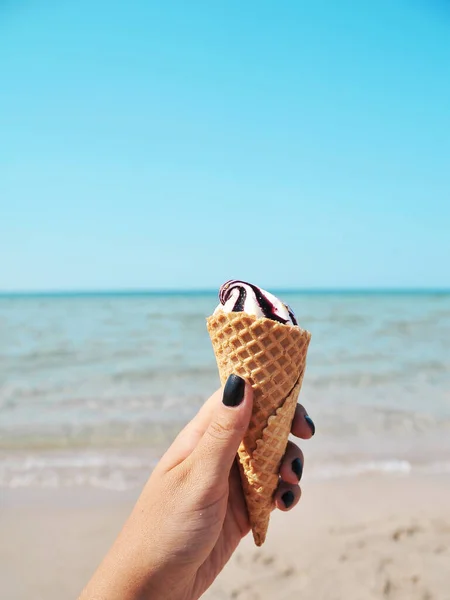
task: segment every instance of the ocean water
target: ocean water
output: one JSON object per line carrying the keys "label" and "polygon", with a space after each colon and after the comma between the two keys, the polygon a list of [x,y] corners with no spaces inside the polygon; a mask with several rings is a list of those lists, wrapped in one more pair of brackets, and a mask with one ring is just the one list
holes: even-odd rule
{"label": "ocean water", "polygon": [[[0,487],[89,485],[119,490],[140,485],[151,467],[176,433],[220,383],[204,319],[217,305],[215,294],[174,294],[22,296],[0,297]],[[312,337],[301,399],[316,423],[317,435],[303,446],[312,477],[345,477],[376,471],[410,474],[416,470],[449,472],[450,464],[450,294],[440,293],[352,293],[288,293],[280,296],[293,307],[301,326],[310,330]]]}

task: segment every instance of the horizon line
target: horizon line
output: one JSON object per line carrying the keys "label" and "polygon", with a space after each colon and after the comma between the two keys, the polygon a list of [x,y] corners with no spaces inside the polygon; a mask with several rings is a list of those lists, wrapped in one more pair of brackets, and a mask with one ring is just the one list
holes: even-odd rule
{"label": "horizon line", "polygon": [[[29,297],[87,297],[110,296],[144,296],[209,295],[217,295],[218,290],[211,288],[194,288],[190,289],[176,288],[125,288],[123,289],[77,289],[59,290],[55,289],[39,290],[16,290],[0,291],[0,298]],[[272,292],[278,294],[306,294],[310,295],[319,294],[415,294],[436,294],[443,295],[450,294],[450,288],[414,287],[346,287],[338,288],[318,287],[305,288],[273,287]]]}

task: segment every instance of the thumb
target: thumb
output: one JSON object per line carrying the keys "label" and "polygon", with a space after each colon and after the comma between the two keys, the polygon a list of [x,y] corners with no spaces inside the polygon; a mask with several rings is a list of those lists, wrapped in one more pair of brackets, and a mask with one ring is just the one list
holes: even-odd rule
{"label": "thumb", "polygon": [[228,378],[224,388],[223,395],[212,414],[211,420],[191,457],[207,476],[210,481],[217,479],[223,480],[224,476],[228,474],[233,464],[239,446],[249,426],[253,402],[253,391],[251,385],[239,376],[232,374]]}

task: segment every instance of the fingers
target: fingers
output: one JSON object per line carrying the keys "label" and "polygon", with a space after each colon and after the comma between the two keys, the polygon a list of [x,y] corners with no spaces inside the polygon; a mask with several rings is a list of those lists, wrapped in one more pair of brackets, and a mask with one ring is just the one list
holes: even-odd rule
{"label": "fingers", "polygon": [[[297,445],[289,441],[287,445],[285,454],[281,462],[280,469],[280,482],[274,497],[274,503],[276,508],[286,512],[296,506],[301,496],[301,490],[298,484],[303,474],[304,457],[302,452]],[[291,428],[291,433],[295,436],[304,439],[309,439],[315,434],[315,427],[314,423],[303,406],[299,404],[297,404]]]}
{"label": "fingers", "polygon": [[303,471],[304,457],[302,452],[297,445],[289,441],[287,445],[286,451],[281,463],[280,470],[280,482],[274,497],[275,506],[282,511],[287,511],[294,507],[298,502],[301,496],[301,490],[298,484],[302,476]]}
{"label": "fingers", "polygon": [[291,433],[295,436],[304,439],[310,439],[314,435],[315,431],[315,427],[314,423],[307,413],[305,409],[301,404],[297,404],[291,429]]}
{"label": "fingers", "polygon": [[[218,406],[222,403],[222,399],[224,395],[224,388],[220,388],[206,401],[197,414],[183,429],[179,434],[158,464],[157,469],[168,471],[175,467],[188,457],[192,453],[199,443],[212,421]],[[253,394],[250,385],[248,393]],[[228,394],[231,392],[229,387]],[[238,379],[242,379],[236,376]]]}
{"label": "fingers", "polygon": [[192,453],[201,438],[204,434],[210,422],[216,406],[223,396],[223,388],[219,388],[203,405],[193,419],[183,428],[161,460],[158,467],[168,471],[179,464]]}
{"label": "fingers", "polygon": [[253,392],[251,386],[243,379],[235,375],[230,375],[224,388],[221,400],[216,402],[212,417],[203,435],[188,459],[198,466],[202,473],[208,477],[212,483],[216,480],[223,480],[229,473],[235,458],[238,447],[244,436],[249,424],[253,401]]}
{"label": "fingers", "polygon": [[286,451],[281,463],[279,474],[281,478],[284,482],[296,485],[300,480],[303,472],[304,458],[303,453],[297,445],[290,441],[289,441],[287,445]]}
{"label": "fingers", "polygon": [[299,485],[295,485],[288,483],[284,481],[281,481],[275,494],[274,501],[276,508],[277,508],[285,512],[294,508],[300,499],[301,495],[301,490]]}

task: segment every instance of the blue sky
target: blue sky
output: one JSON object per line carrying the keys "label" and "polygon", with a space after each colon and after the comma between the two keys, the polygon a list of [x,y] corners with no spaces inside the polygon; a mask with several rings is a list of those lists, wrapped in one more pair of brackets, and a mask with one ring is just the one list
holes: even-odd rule
{"label": "blue sky", "polygon": [[450,287],[450,7],[441,0],[324,1],[209,1],[58,2],[26,0],[0,3],[0,290],[33,290],[163,288],[214,288],[230,277],[247,279],[265,287]]}

